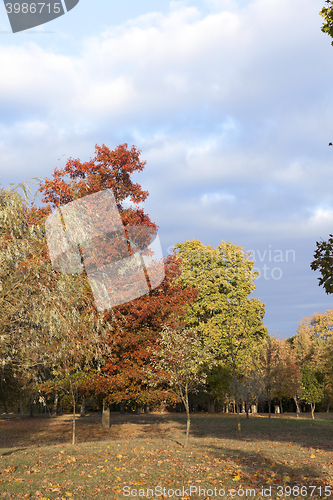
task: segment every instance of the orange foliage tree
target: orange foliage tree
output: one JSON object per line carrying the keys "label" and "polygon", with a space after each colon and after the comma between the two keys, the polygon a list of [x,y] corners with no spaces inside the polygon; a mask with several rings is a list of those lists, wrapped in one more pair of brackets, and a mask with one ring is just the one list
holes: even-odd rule
{"label": "orange foliage tree", "polygon": [[[124,402],[140,405],[153,401],[164,399],[169,396],[162,390],[155,389],[153,394],[146,382],[146,367],[149,362],[149,352],[156,342],[163,325],[172,325],[177,318],[185,314],[187,305],[197,296],[195,288],[184,290],[173,282],[180,274],[180,260],[174,254],[165,258],[165,278],[161,284],[147,293],[127,303],[110,308],[104,311],[105,322],[113,326],[108,341],[112,355],[105,356],[96,373],[90,386],[95,395],[100,395],[107,403]],[[145,162],[140,160],[140,151],[134,146],[129,149],[126,143],[112,151],[104,145],[95,147],[95,157],[86,162],[70,158],[63,169],[55,169],[52,179],[46,179],[40,186],[44,202],[49,210],[58,208],[80,198],[108,189],[112,190],[114,198],[126,235],[133,228],[145,228],[147,233],[156,233],[157,227],[138,205],[147,198],[149,192],[143,190],[140,185],[131,181],[131,174],[144,170]],[[100,246],[103,257],[111,256],[119,258],[119,251],[110,239],[103,239]],[[91,291],[86,291],[90,298],[89,309],[98,313],[93,302]],[[127,201],[131,202],[132,206],[125,206]]]}

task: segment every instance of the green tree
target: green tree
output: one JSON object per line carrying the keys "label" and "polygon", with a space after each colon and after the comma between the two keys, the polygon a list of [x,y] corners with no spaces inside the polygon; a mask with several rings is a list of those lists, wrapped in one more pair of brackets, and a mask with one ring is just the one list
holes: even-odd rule
{"label": "green tree", "polygon": [[254,353],[267,335],[267,331],[263,324],[264,311],[264,304],[257,299],[250,297],[255,288],[254,282],[257,274],[253,269],[253,263],[239,246],[224,242],[215,248],[205,245],[199,241],[192,240],[174,246],[182,261],[183,270],[180,279],[181,287],[197,287],[199,297],[190,304],[185,320],[190,325],[197,328],[203,342],[214,347],[216,363],[226,366],[230,369],[233,378],[232,389],[236,404],[238,419],[238,432],[241,437],[241,431],[239,415],[239,381],[242,377]]}
{"label": "green tree", "polygon": [[294,350],[299,362],[299,366],[306,364],[317,371],[321,373],[322,381],[324,388],[324,398],[328,407],[332,400],[333,394],[333,310],[329,310],[324,313],[315,313],[311,316],[301,320],[298,330],[298,334],[294,337],[293,342]]}
{"label": "green tree", "polygon": [[230,301],[225,320],[221,322],[221,346],[226,339],[226,348],[216,349],[217,358],[220,362],[225,363],[230,366],[233,379],[232,388],[232,392],[236,403],[236,407],[238,422],[238,434],[241,439],[241,431],[239,401],[240,395],[240,382],[243,378],[248,368],[249,364],[259,351],[261,345],[267,334],[266,328],[263,326],[262,321],[264,314],[264,306],[258,299],[244,298],[235,302]]}
{"label": "green tree", "polygon": [[227,366],[219,364],[214,366],[207,372],[206,389],[209,395],[209,401],[214,403],[216,401],[224,405],[229,404],[230,400],[231,385],[232,379],[230,371]]}
{"label": "green tree", "polygon": [[310,404],[311,410],[312,419],[314,419],[314,412],[316,403],[320,403],[323,398],[324,391],[324,387],[322,381],[322,374],[314,369],[308,365],[303,365],[301,372],[301,393],[300,397],[308,404]]}

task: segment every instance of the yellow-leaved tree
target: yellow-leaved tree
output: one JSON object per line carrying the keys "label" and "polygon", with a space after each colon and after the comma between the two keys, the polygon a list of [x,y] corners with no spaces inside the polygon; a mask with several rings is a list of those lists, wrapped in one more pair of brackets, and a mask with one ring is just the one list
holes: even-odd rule
{"label": "yellow-leaved tree", "polygon": [[230,389],[236,405],[238,420],[238,433],[241,438],[241,430],[239,414],[239,384],[256,352],[267,335],[267,331],[263,323],[263,319],[265,311],[264,304],[257,299],[250,296],[255,289],[255,279],[257,274],[253,269],[254,264],[240,246],[224,241],[215,248],[196,240],[192,240],[175,245],[177,253],[182,260],[182,273],[179,279],[182,287],[195,287],[198,291],[198,297],[190,305],[185,319],[188,324],[198,330],[202,342],[213,347],[216,367],[223,366],[228,367],[232,380]]}

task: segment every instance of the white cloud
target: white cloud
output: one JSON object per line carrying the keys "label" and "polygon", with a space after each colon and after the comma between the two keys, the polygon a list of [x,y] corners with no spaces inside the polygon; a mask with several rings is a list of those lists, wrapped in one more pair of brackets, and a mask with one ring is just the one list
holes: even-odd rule
{"label": "white cloud", "polygon": [[315,211],[309,220],[309,229],[315,229],[317,233],[321,231],[332,231],[333,225],[333,209],[319,207]]}
{"label": "white cloud", "polygon": [[0,182],[22,181],[35,175],[51,175],[55,167],[63,166],[65,159],[71,156],[85,160],[92,156],[95,143],[104,143],[111,147],[126,141],[143,149],[142,159],[147,160],[146,170],[134,179],[151,192],[145,208],[158,225],[167,246],[187,238],[198,238],[208,243],[223,239],[257,248],[256,242],[284,239],[292,249],[301,238],[312,249],[312,242],[332,231],[333,221],[332,170],[331,125],[333,110],[332,87],[329,83],[333,77],[333,54],[329,38],[320,33],[322,0],[205,0],[195,6],[189,2],[173,2],[168,13],[154,12],[134,18],[120,26],[106,29],[98,36],[78,38],[71,53],[71,38],[66,39],[67,46],[56,47],[60,38],[55,37],[47,44],[42,37],[20,44],[21,38],[0,39],[0,108]]}
{"label": "white cloud", "polygon": [[[304,69],[304,58],[300,56],[300,48],[304,46],[304,54],[317,40],[317,32],[309,30],[310,16],[317,12],[312,6],[313,2],[297,0],[292,6],[288,0],[257,0],[242,8],[228,7],[228,3],[222,2],[223,8],[205,16],[196,8],[176,1],[168,15],[153,13],[140,16],[117,28],[106,31],[100,36],[83,40],[81,56],[64,55],[46,50],[34,43],[23,46],[0,46],[0,63],[3,70],[0,79],[0,96],[14,107],[20,105],[32,112],[45,112],[59,120],[92,119],[99,120],[112,119],[122,126],[143,119],[153,127],[157,120],[161,126],[168,120],[174,120],[181,113],[196,115],[202,108],[209,114],[220,113],[225,116],[241,115],[251,110],[254,118],[262,112],[262,104],[273,108],[278,97],[282,106],[285,95],[291,93],[301,82],[306,92],[308,79],[301,73]],[[302,23],[298,22],[302,9]]]}

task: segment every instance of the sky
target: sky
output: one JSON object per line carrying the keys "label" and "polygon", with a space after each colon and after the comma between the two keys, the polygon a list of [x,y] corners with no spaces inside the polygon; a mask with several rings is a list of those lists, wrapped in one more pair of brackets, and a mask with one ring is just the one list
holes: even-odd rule
{"label": "sky", "polygon": [[110,0],[80,0],[77,6],[63,16],[39,27],[13,34],[3,4],[0,8],[0,182],[3,187],[37,176],[50,177],[56,167],[63,168],[69,156],[85,161],[94,156],[95,143],[112,149],[124,143],[138,147],[146,164],[145,170],[134,177],[150,195],[143,208],[157,224],[164,255],[177,243],[193,238],[215,247],[225,240],[244,247],[245,252],[251,251],[259,272],[254,295],[266,304],[265,324],[270,334],[285,338],[296,334],[300,319],[333,308],[333,300],[318,284],[319,274],[309,269],[317,241],[333,232],[333,148],[327,146],[333,139],[333,49],[330,38],[321,32],[323,0],[139,0],[116,1]]}

